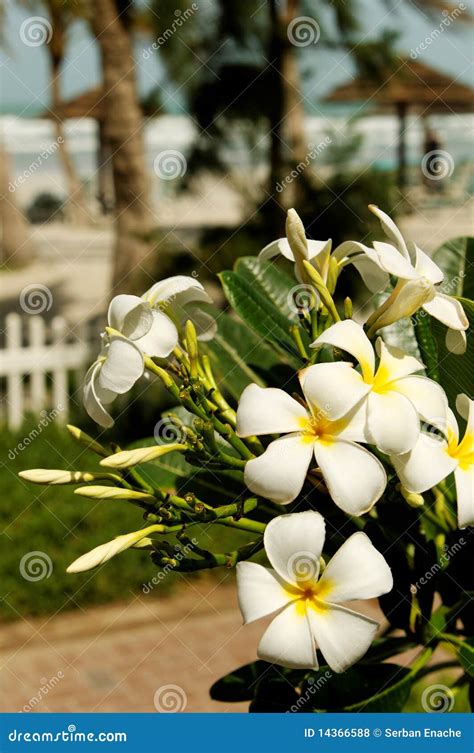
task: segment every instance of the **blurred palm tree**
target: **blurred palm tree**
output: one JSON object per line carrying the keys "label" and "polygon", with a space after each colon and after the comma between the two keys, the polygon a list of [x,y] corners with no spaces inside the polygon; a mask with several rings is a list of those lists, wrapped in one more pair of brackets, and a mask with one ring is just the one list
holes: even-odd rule
{"label": "blurred palm tree", "polygon": [[133,34],[137,18],[135,4],[122,0],[86,0],[88,8],[88,21],[100,49],[104,88],[103,103],[103,133],[111,154],[115,200],[115,217],[116,235],[112,286],[114,294],[121,291],[134,292],[138,290],[148,270],[153,263],[155,269],[153,230],[156,223],[150,203],[150,185],[146,167],[142,126],[142,111],[140,107],[133,50]]}
{"label": "blurred palm tree", "polygon": [[22,0],[21,4],[30,9],[40,8],[47,14],[51,28],[51,34],[48,42],[45,46],[50,62],[50,86],[51,104],[49,111],[54,124],[59,156],[61,161],[65,177],[68,197],[65,206],[66,215],[69,220],[78,224],[90,224],[91,218],[84,189],[67,146],[62,111],[61,84],[61,68],[64,61],[70,30],[74,22],[84,17],[85,8],[82,0]]}

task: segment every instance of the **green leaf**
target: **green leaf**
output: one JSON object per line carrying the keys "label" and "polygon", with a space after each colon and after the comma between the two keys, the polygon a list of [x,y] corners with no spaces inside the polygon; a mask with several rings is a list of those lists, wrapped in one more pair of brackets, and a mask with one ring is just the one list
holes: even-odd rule
{"label": "green leaf", "polygon": [[298,321],[298,317],[292,302],[292,291],[298,287],[298,283],[279,268],[271,262],[262,260],[257,257],[242,257],[236,261],[234,269],[239,276],[244,278],[265,297],[266,297],[286,316],[293,321]]}
{"label": "green leaf", "polygon": [[474,238],[465,236],[455,238],[448,241],[440,246],[433,255],[433,259],[444,272],[445,279],[441,287],[443,292],[449,295],[465,297],[472,300],[474,297]]}
{"label": "green leaf", "polygon": [[461,645],[458,650],[458,655],[461,663],[466,672],[472,677],[474,677],[474,639],[468,639],[463,641]]}
{"label": "green leaf", "polygon": [[213,684],[210,689],[210,695],[213,700],[228,702],[234,702],[251,701],[254,697],[257,682],[265,673],[271,665],[263,661],[259,660],[243,666],[229,673]]}
{"label": "green leaf", "polygon": [[265,386],[268,379],[263,379],[260,374],[269,372],[280,365],[280,360],[277,353],[269,346],[263,342],[244,324],[221,312],[217,318],[218,326],[218,331],[216,335],[211,341],[200,343],[200,350],[208,355],[214,375],[220,387],[228,392],[234,399],[238,400],[244,388],[252,382]]}
{"label": "green leaf", "polygon": [[257,335],[273,345],[278,351],[283,359],[297,369],[302,366],[302,362],[296,351],[296,347],[289,332],[290,322],[272,302],[260,293],[244,278],[234,272],[226,271],[221,273],[220,277],[225,294],[229,302],[239,316]]}
{"label": "green leaf", "polygon": [[[431,327],[438,347],[438,361],[440,377],[440,381],[447,395],[451,408],[455,410],[455,402],[458,394],[463,393],[471,395],[472,391],[472,376],[474,372],[474,342],[472,337],[468,337],[467,350],[463,355],[456,355],[447,350],[445,343],[446,326],[432,318]],[[464,298],[458,298],[462,305],[469,321],[469,332],[474,326],[474,302]]]}

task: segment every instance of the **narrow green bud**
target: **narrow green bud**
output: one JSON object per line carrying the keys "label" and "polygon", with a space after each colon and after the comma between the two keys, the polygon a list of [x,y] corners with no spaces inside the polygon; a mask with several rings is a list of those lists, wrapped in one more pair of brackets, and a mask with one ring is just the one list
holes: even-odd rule
{"label": "narrow green bud", "polygon": [[352,318],[353,310],[353,306],[352,301],[350,297],[346,297],[344,300],[344,315],[346,319],[350,319]]}
{"label": "narrow green bud", "polygon": [[424,505],[424,497],[420,494],[408,491],[404,486],[398,483],[397,489],[406,501],[410,506],[416,508],[420,507]]}
{"label": "narrow green bud", "polygon": [[69,432],[73,438],[77,440],[80,444],[91,450],[97,454],[105,457],[108,455],[108,451],[99,443],[86,433],[79,428],[69,424],[66,427]]}
{"label": "narrow green bud", "polygon": [[29,469],[18,473],[20,477],[30,482],[38,484],[57,485],[84,483],[92,481],[98,478],[108,478],[109,474],[96,474],[88,472],[50,469]]}
{"label": "narrow green bud", "polygon": [[199,356],[197,336],[195,326],[191,320],[187,320],[185,326],[185,335],[187,348],[190,364],[190,374],[192,378],[197,378],[198,374],[198,358]]}
{"label": "narrow green bud", "polygon": [[303,262],[308,259],[308,246],[304,226],[299,216],[295,210],[292,208],[288,210],[287,215],[285,228],[288,242],[293,253],[297,268],[302,277],[304,273]]}

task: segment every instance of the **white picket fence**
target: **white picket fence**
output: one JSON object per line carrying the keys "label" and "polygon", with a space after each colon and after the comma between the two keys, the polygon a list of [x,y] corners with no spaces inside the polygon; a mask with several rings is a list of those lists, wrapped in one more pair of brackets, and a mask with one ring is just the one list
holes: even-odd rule
{"label": "white picket fence", "polygon": [[40,413],[49,410],[49,414],[43,414],[43,419],[48,416],[64,423],[68,418],[71,396],[77,392],[86,369],[90,362],[91,348],[85,327],[78,333],[71,334],[66,321],[61,317],[56,317],[47,323],[38,313],[24,317],[12,312],[5,317],[5,339],[4,346],[0,351],[0,379],[2,391],[2,408],[0,416],[2,422],[11,428],[18,428],[28,412]]}

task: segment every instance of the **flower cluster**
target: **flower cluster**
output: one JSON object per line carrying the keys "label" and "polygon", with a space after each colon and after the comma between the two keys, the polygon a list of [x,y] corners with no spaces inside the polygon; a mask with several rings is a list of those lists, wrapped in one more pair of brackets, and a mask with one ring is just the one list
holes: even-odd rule
{"label": "flower cluster", "polygon": [[[436,527],[437,544],[458,527],[474,525],[473,472],[473,401],[460,393],[455,406],[466,427],[462,436],[438,376],[423,361],[427,341],[406,350],[385,338],[385,328],[420,311],[447,326],[446,346],[462,360],[468,323],[461,301],[440,291],[444,273],[417,245],[407,243],[390,217],[372,205],[387,239],[369,245],[349,240],[332,250],[331,240],[308,240],[299,216],[291,209],[287,218],[287,237],[268,244],[247,269],[247,277],[230,271],[221,276],[225,294],[242,321],[232,343],[214,337],[224,321],[230,337],[236,320],[228,314],[205,311],[210,299],[200,282],[180,275],[157,283],[141,297],[121,294],[111,301],[101,352],[87,373],[84,390],[85,410],[104,429],[113,425],[110,407],[116,396],[126,394],[144,373],[161,381],[178,407],[167,416],[177,441],[150,441],[148,445],[112,452],[74,427],[68,427],[75,438],[101,456],[99,471],[31,470],[20,475],[34,483],[81,484],[76,494],[97,499],[126,499],[143,509],[147,527],[122,535],[84,555],[69,567],[69,572],[81,572],[100,565],[129,548],[145,548],[158,566],[186,572],[220,566],[237,567],[238,602],[246,623],[276,612],[260,643],[258,654],[265,661],[291,668],[318,669],[317,649],[334,673],[343,672],[366,654],[377,632],[378,622],[342,604],[349,601],[376,598],[392,591],[394,575],[385,557],[370,540],[375,526],[383,530],[383,517],[394,496],[424,527],[428,518]],[[193,490],[183,495],[144,476],[140,467],[173,452],[197,480],[209,471],[218,482],[215,494],[227,493],[227,502],[199,499]],[[286,322],[272,285],[273,258],[278,255],[293,263],[296,280],[311,290],[313,306]],[[252,536],[252,540],[232,552],[212,552],[187,537],[190,526],[233,527]],[[354,313],[350,298],[339,304],[338,284],[343,272],[354,267],[378,304],[364,323]],[[264,377],[246,359],[264,339],[263,361],[271,351],[273,364]],[[327,530],[332,555],[329,561],[322,553]],[[417,603],[413,603],[409,630],[415,631]],[[165,537],[174,533],[179,543],[171,548]],[[238,398],[232,374],[239,373]],[[247,326],[251,345],[243,345]],[[295,283],[287,276],[289,294]],[[247,283],[251,269],[253,286]]]}

